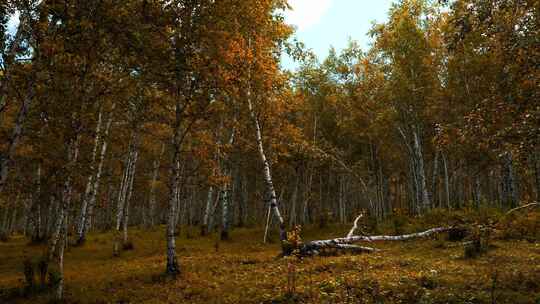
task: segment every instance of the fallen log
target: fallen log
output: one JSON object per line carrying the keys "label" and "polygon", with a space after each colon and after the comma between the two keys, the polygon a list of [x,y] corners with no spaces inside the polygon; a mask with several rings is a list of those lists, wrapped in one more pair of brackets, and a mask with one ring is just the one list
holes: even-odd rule
{"label": "fallen log", "polygon": [[424,238],[435,234],[449,231],[453,229],[453,227],[440,227],[438,228],[434,228],[421,232],[409,234],[393,236],[389,235],[367,236],[351,236],[326,240],[320,240],[312,241],[302,244],[299,250],[300,254],[304,256],[309,256],[318,255],[322,250],[329,249],[335,249],[350,250],[356,252],[372,252],[379,251],[379,249],[368,247],[357,246],[352,244],[357,242],[392,241],[402,241],[419,238]]}
{"label": "fallen log", "polygon": [[532,207],[536,207],[540,206],[540,203],[534,202],[536,203],[532,203],[521,206],[510,210],[505,214],[508,215],[514,212],[524,209]]}

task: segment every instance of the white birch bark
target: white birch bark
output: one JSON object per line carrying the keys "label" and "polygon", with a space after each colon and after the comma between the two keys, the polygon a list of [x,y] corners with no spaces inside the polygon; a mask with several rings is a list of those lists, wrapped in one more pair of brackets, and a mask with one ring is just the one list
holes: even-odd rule
{"label": "white birch bark", "polygon": [[205,235],[208,234],[209,230],[209,222],[210,216],[212,212],[213,200],[212,202],[213,198],[214,187],[210,184],[207,194],[206,204],[203,218],[203,222],[201,230],[201,235]]}
{"label": "white birch bark", "polygon": [[433,166],[432,183],[431,200],[434,207],[436,206],[439,207],[440,205],[440,201],[438,201],[438,192],[439,172],[439,158],[440,152],[436,150]]}
{"label": "white birch bark", "polygon": [[268,199],[270,207],[272,210],[274,215],[279,222],[280,234],[280,238],[281,242],[285,242],[287,239],[287,235],[284,220],[279,209],[277,198],[272,178],[270,166],[265,153],[262,137],[262,134],[259,121],[252,104],[251,97],[251,90],[249,87],[248,92],[248,106],[250,113],[252,119],[255,126],[256,134],[256,138],[258,149],[259,155],[261,159],[263,166],[263,173],[267,194],[269,197]]}
{"label": "white birch bark", "polygon": [[[12,161],[13,154],[14,155],[23,133],[24,124],[27,118],[31,106],[35,96],[36,73],[33,70],[30,75],[26,92],[22,98],[22,103],[17,114],[14,125],[7,143],[7,147],[5,152],[0,154],[0,193],[2,193],[7,182]],[[31,31],[30,17],[27,11],[20,14],[20,21],[12,43],[9,47],[8,51],[3,59],[6,72],[4,81],[0,84],[0,114],[6,109],[7,103],[7,93],[11,75],[9,67],[16,58],[18,50],[23,43],[25,38]],[[39,58],[33,58],[35,62]],[[0,117],[0,123],[2,123],[1,118],[1,114]]]}
{"label": "white birch bark", "polygon": [[[229,155],[225,155],[222,161],[223,173],[229,179],[223,184],[221,193],[222,193],[221,201],[222,199],[222,221],[221,240],[229,240],[229,233],[230,225],[229,221],[230,217],[229,212],[230,206],[230,196],[232,179],[230,157]],[[235,134],[235,127],[233,127],[231,134],[227,143],[230,147],[234,144]]]}
{"label": "white birch bark", "polygon": [[443,164],[444,178],[445,197],[445,201],[447,209],[451,209],[450,194],[450,187],[449,176],[447,158],[445,154],[443,152],[442,157]]}
{"label": "white birch bark", "polygon": [[138,157],[138,134],[136,129],[132,133],[130,142],[126,159],[126,163],[122,180],[119,189],[117,202],[116,225],[115,227],[116,233],[115,241],[113,247],[113,255],[118,256],[120,249],[120,241],[125,245],[127,243],[128,237],[127,230],[129,222],[129,206],[132,193],[136,164]]}
{"label": "white birch bark", "polygon": [[425,171],[424,166],[424,160],[420,141],[418,133],[415,131],[413,131],[414,145],[413,145],[417,163],[417,173],[419,180],[418,179],[419,187],[419,191],[421,196],[421,200],[422,204],[421,209],[425,211],[431,207],[429,195],[427,187]]}
{"label": "white birch bark", "polygon": [[87,222],[88,207],[91,194],[94,183],[95,174],[95,165],[98,147],[100,142],[102,119],[102,108],[100,107],[98,115],[98,119],[95,132],[94,142],[90,164],[90,173],[87,179],[86,187],[84,192],[78,224],[77,231],[78,238],[77,242],[81,243],[84,241]]}
{"label": "white birch bark", "polygon": [[23,101],[20,109],[15,121],[15,124],[12,130],[11,135],[8,141],[7,148],[6,152],[2,155],[0,155],[0,193],[2,193],[7,181],[10,167],[12,162],[12,158],[15,152],[22,135],[23,131],[23,127],[28,115],[29,110],[35,95],[35,91],[33,81],[30,85],[29,90]]}
{"label": "white birch bark", "polygon": [[109,119],[108,119],[103,138],[98,167],[94,180],[90,197],[88,208],[88,214],[84,228],[83,235],[84,239],[85,235],[89,230],[91,225],[91,221],[94,215],[94,209],[96,201],[97,195],[99,192],[99,188],[102,175],[108,147],[108,143],[110,130],[113,118],[113,112],[115,108],[115,105],[113,105]]}
{"label": "white birch bark", "polygon": [[63,297],[64,281],[64,250],[67,244],[68,215],[72,197],[72,179],[73,169],[78,159],[79,152],[80,136],[78,135],[75,140],[71,141],[68,147],[68,156],[67,175],[65,179],[61,205],[59,209],[59,213],[55,232],[49,246],[48,257],[50,262],[56,252],[58,268],[58,281],[55,292],[55,296],[56,300],[61,301]]}
{"label": "white birch bark", "polygon": [[519,200],[517,192],[517,187],[513,163],[513,158],[512,153],[508,152],[503,155],[503,183],[504,203],[508,204],[510,208],[514,208],[518,206],[518,200]]}
{"label": "white birch bark", "polygon": [[452,229],[451,227],[440,227],[427,230],[422,232],[403,235],[392,236],[388,235],[370,236],[350,236],[343,238],[339,238],[324,240],[318,240],[305,243],[300,249],[301,254],[306,255],[315,255],[319,254],[321,250],[328,249],[353,249],[351,250],[370,252],[377,251],[377,249],[369,247],[357,247],[343,246],[359,242],[391,241],[402,241],[419,238],[424,238],[436,234],[446,232]]}
{"label": "white birch bark", "polygon": [[177,195],[180,177],[180,169],[178,165],[180,155],[180,150],[176,140],[177,135],[175,138],[175,143],[170,181],[169,209],[167,215],[166,239],[167,243],[167,257],[166,272],[168,275],[175,276],[180,273],[180,271],[176,255],[176,244],[175,235],[177,206]]}
{"label": "white birch bark", "polygon": [[128,234],[129,216],[130,204],[133,191],[133,187],[136,168],[138,157],[138,152],[136,147],[134,147],[135,150],[133,151],[132,164],[130,173],[130,177],[128,183],[128,189],[125,201],[124,208],[123,217],[124,215],[123,222],[123,244],[127,244],[128,240]]}

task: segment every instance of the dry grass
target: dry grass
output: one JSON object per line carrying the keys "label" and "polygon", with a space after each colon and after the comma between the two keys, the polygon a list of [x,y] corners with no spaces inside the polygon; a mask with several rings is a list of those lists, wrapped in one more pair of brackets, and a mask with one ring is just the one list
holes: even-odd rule
{"label": "dry grass", "polygon": [[[113,238],[111,234],[93,234],[84,247],[71,247],[66,256],[66,297],[68,303],[493,303],[537,303],[540,299],[540,247],[538,243],[523,241],[495,241],[494,248],[485,255],[471,260],[463,258],[463,249],[455,244],[433,239],[389,244],[376,244],[383,252],[353,256],[321,257],[298,260],[294,258],[278,259],[278,244],[261,245],[262,230],[238,229],[231,234],[232,241],[222,242],[216,247],[216,236],[188,239],[184,235],[178,238],[178,253],[183,273],[176,281],[166,280],[160,275],[164,269],[164,233],[162,228],[151,232],[132,230],[131,237],[136,250],[123,252],[117,259],[112,256]],[[28,246],[23,238],[18,237],[0,245],[0,303],[47,303],[47,294],[25,298],[5,298],[9,291],[23,286],[22,266],[24,258],[41,254],[43,249],[38,246]],[[348,229],[335,227],[322,231],[308,231],[308,238],[321,238],[340,235]],[[287,280],[294,270],[297,279],[294,294],[288,293]]]}

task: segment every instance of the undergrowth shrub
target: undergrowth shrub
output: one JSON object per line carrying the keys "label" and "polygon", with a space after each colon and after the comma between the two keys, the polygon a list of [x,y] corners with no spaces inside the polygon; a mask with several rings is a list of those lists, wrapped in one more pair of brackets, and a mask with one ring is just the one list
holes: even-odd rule
{"label": "undergrowth shrub", "polygon": [[55,268],[53,268],[48,271],[48,287],[52,290],[54,290],[60,283],[62,278],[59,269]]}
{"label": "undergrowth shrub", "polygon": [[392,226],[395,234],[403,234],[406,226],[409,220],[407,215],[402,211],[398,210],[396,210],[393,217],[392,218]]}
{"label": "undergrowth shrub", "polygon": [[37,268],[39,276],[39,279],[41,286],[46,286],[47,275],[48,271],[48,262],[46,258],[44,257],[43,257],[39,259],[37,263]]}
{"label": "undergrowth shrub", "polygon": [[34,291],[36,284],[35,285],[35,280],[34,263],[31,258],[27,258],[23,261],[23,265],[24,283],[25,284],[24,289],[26,294],[32,293]]}
{"label": "undergrowth shrub", "polygon": [[457,242],[461,241],[466,238],[469,234],[470,232],[468,231],[470,230],[465,227],[456,227],[448,231],[448,240],[452,242]]}
{"label": "undergrowth shrub", "polygon": [[464,258],[470,259],[471,258],[475,258],[486,253],[488,251],[490,244],[489,245],[490,237],[490,229],[476,227],[476,228],[472,229],[469,237],[466,239],[470,240],[464,244]]}
{"label": "undergrowth shrub", "polygon": [[57,279],[55,278],[59,276],[54,270],[49,269],[49,264],[46,257],[41,257],[36,259],[30,258],[25,258],[23,262],[23,272],[24,278],[23,295],[27,296],[45,291],[51,288],[56,286]]}
{"label": "undergrowth shrub", "polygon": [[135,249],[134,243],[132,241],[128,241],[124,243],[123,242],[122,247],[123,251],[131,251]]}

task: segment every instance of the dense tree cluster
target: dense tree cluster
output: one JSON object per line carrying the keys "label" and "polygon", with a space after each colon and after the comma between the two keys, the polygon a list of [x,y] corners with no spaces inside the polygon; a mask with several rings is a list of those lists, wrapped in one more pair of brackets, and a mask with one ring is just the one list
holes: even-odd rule
{"label": "dense tree cluster", "polygon": [[[48,242],[48,260],[56,261],[61,274],[65,245],[83,245],[90,230],[115,230],[114,255],[129,245],[128,227],[166,225],[168,275],[176,275],[180,270],[175,251],[175,236],[183,226],[200,226],[202,235],[217,230],[225,240],[234,227],[278,220],[283,241],[287,225],[334,222],[348,223],[365,209],[374,220],[381,220],[397,211],[417,216],[432,208],[477,208],[484,205],[507,209],[539,198],[540,178],[540,0],[457,0],[449,4],[420,0],[402,0],[392,6],[387,23],[372,26],[373,46],[364,51],[354,42],[339,54],[334,51],[321,63],[308,51],[299,51],[300,67],[294,74],[280,69],[280,58],[294,29],[285,24],[281,11],[287,8],[286,0],[183,0],[161,1],[3,0],[0,6],[0,229],[5,236],[19,231],[35,242]],[[7,33],[7,23],[16,12],[19,22],[14,32]],[[59,284],[57,295],[61,299],[63,284]]]}

